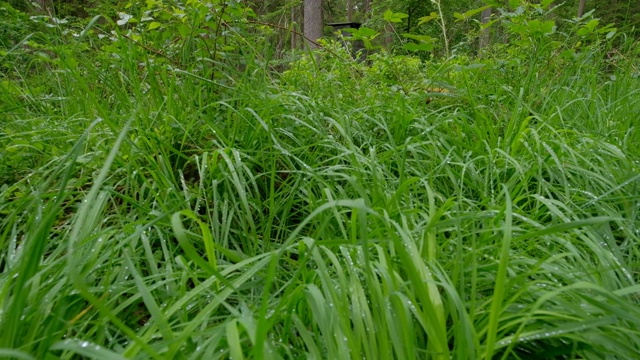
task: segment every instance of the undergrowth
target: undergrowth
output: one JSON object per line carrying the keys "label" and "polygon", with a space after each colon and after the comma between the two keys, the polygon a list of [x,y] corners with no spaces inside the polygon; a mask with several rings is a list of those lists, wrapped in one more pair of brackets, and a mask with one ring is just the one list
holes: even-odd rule
{"label": "undergrowth", "polygon": [[[546,46],[542,37],[477,57],[462,55],[426,63],[414,57],[377,53],[364,62],[351,61],[349,53],[332,42],[313,56],[302,55],[283,72],[274,71],[255,38],[262,35],[232,28],[226,47],[216,52],[197,36],[183,42],[124,30],[106,21],[63,36],[61,41],[40,43],[48,53],[36,56],[26,69],[16,58],[34,56],[32,48],[14,48],[2,56],[0,187],[0,357],[27,359],[213,358],[450,359],[523,359],[636,358],[640,352],[639,269],[640,213],[640,135],[637,125],[640,102],[637,41],[612,50],[605,40],[577,46],[569,41]],[[195,48],[213,57],[191,62],[179,58]],[[149,49],[163,40],[172,45],[163,58]]]}

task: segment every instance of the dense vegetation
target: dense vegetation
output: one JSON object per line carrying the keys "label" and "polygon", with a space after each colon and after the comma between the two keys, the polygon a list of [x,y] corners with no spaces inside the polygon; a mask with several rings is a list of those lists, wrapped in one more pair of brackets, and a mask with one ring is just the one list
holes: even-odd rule
{"label": "dense vegetation", "polygon": [[[480,52],[453,43],[451,57],[429,56],[430,52],[376,51],[360,62],[339,42],[328,40],[315,53],[294,49],[283,58],[273,48],[276,31],[237,1],[149,1],[131,4],[118,15],[70,20],[28,14],[0,1],[0,33],[0,358],[33,359],[313,358],[344,359],[631,359],[640,357],[640,129],[640,47],[630,28],[617,30],[593,13],[581,19],[559,19],[543,5],[525,3],[501,9],[493,25],[505,38]],[[388,12],[386,20],[402,17]]]}

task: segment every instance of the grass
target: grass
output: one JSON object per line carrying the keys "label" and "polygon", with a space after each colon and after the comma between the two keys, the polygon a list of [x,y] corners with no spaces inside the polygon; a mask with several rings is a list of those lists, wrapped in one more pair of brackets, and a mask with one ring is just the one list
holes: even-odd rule
{"label": "grass", "polygon": [[[492,60],[484,60],[484,68],[460,67],[454,58],[413,72],[383,56],[372,65],[343,63],[326,54],[317,68],[303,60],[284,74],[270,72],[247,58],[245,68],[225,68],[226,77],[211,80],[190,69],[175,70],[150,61],[151,56],[132,44],[118,59],[88,68],[93,58],[80,50],[61,52],[58,61],[30,74],[15,72],[6,77],[0,99],[2,162],[0,205],[0,357],[25,359],[76,358],[213,358],[522,359],[636,358],[640,352],[639,268],[640,212],[640,133],[636,125],[640,106],[640,84],[631,44],[611,73],[603,75],[604,51],[585,52],[598,66],[577,62],[521,78],[522,66],[507,70]],[[421,82],[449,85],[451,94],[436,94],[426,106]],[[30,78],[53,69],[46,92],[33,90]],[[415,75],[420,79],[412,90],[405,82]]]}

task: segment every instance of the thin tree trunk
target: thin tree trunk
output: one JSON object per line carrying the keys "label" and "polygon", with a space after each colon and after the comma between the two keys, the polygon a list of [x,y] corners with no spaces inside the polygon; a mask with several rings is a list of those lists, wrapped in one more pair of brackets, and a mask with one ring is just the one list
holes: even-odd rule
{"label": "thin tree trunk", "polygon": [[[483,29],[480,37],[479,48],[481,50],[486,47],[490,44],[490,30],[487,26],[487,28]],[[492,10],[493,9],[489,8],[484,10],[481,13],[481,22],[483,25],[489,23],[492,11]]]}
{"label": "thin tree trunk", "polygon": [[577,17],[580,18],[584,15],[585,6],[586,4],[586,0],[580,0],[578,8],[578,12]]}
{"label": "thin tree trunk", "polygon": [[353,4],[353,0],[347,0],[347,18],[348,22],[352,22],[353,18],[353,11],[354,9]]}
{"label": "thin tree trunk", "polygon": [[369,18],[369,14],[371,7],[371,0],[364,0],[363,5],[363,18],[367,19]]}
{"label": "thin tree trunk", "polygon": [[311,48],[317,48],[317,45],[313,42],[322,37],[323,29],[322,2],[322,0],[304,0],[304,34],[307,39],[307,45]]}
{"label": "thin tree trunk", "polygon": [[383,45],[385,49],[390,50],[391,50],[393,43],[394,38],[395,30],[393,23],[387,21],[384,27]]}
{"label": "thin tree trunk", "polygon": [[37,12],[43,14],[49,14],[51,13],[52,5],[53,5],[51,1],[49,0],[36,0],[31,4],[35,4],[37,8]]}
{"label": "thin tree trunk", "polygon": [[[294,5],[291,9],[291,22],[292,30],[297,31],[301,31],[300,26],[299,7]],[[298,48],[299,46],[300,40],[299,36],[295,33],[291,32],[291,49],[294,50]]]}

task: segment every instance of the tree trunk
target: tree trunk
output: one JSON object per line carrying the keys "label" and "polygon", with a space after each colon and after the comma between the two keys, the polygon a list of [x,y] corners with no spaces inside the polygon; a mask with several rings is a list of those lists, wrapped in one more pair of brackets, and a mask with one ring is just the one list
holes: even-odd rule
{"label": "tree trunk", "polygon": [[389,51],[393,48],[392,47],[394,39],[395,29],[394,24],[390,22],[386,22],[384,28],[384,33],[382,38],[383,42],[383,47]]}
{"label": "tree trunk", "polygon": [[585,6],[586,4],[586,0],[580,0],[578,8],[578,12],[577,17],[580,18],[584,15]]}
{"label": "tree trunk", "polygon": [[322,37],[323,31],[322,1],[323,0],[304,0],[304,34],[307,39],[307,45],[311,48],[317,48],[317,45],[311,41],[315,41]]}
{"label": "tree trunk", "polygon": [[[300,6],[292,6],[291,9],[291,25],[293,30],[298,32],[302,30],[300,24],[303,22],[300,16]],[[301,40],[300,36],[293,32],[291,34],[291,49],[294,50],[300,48]]]}
{"label": "tree trunk", "polygon": [[371,0],[364,0],[363,4],[363,8],[362,10],[364,19],[368,19],[370,17],[369,14],[371,7]]}
{"label": "tree trunk", "polygon": [[353,13],[354,7],[353,0],[347,0],[347,20],[348,22],[352,22],[353,18]]}
{"label": "tree trunk", "polygon": [[[479,49],[481,50],[486,47],[490,44],[490,30],[487,26],[487,28],[483,29],[480,38],[479,45]],[[484,10],[481,13],[481,24],[487,24],[490,20],[492,10],[493,9],[489,8]]]}
{"label": "tree trunk", "polygon": [[46,14],[51,14],[51,9],[53,8],[52,3],[50,0],[35,0],[32,4],[36,5],[36,11],[37,13]]}

